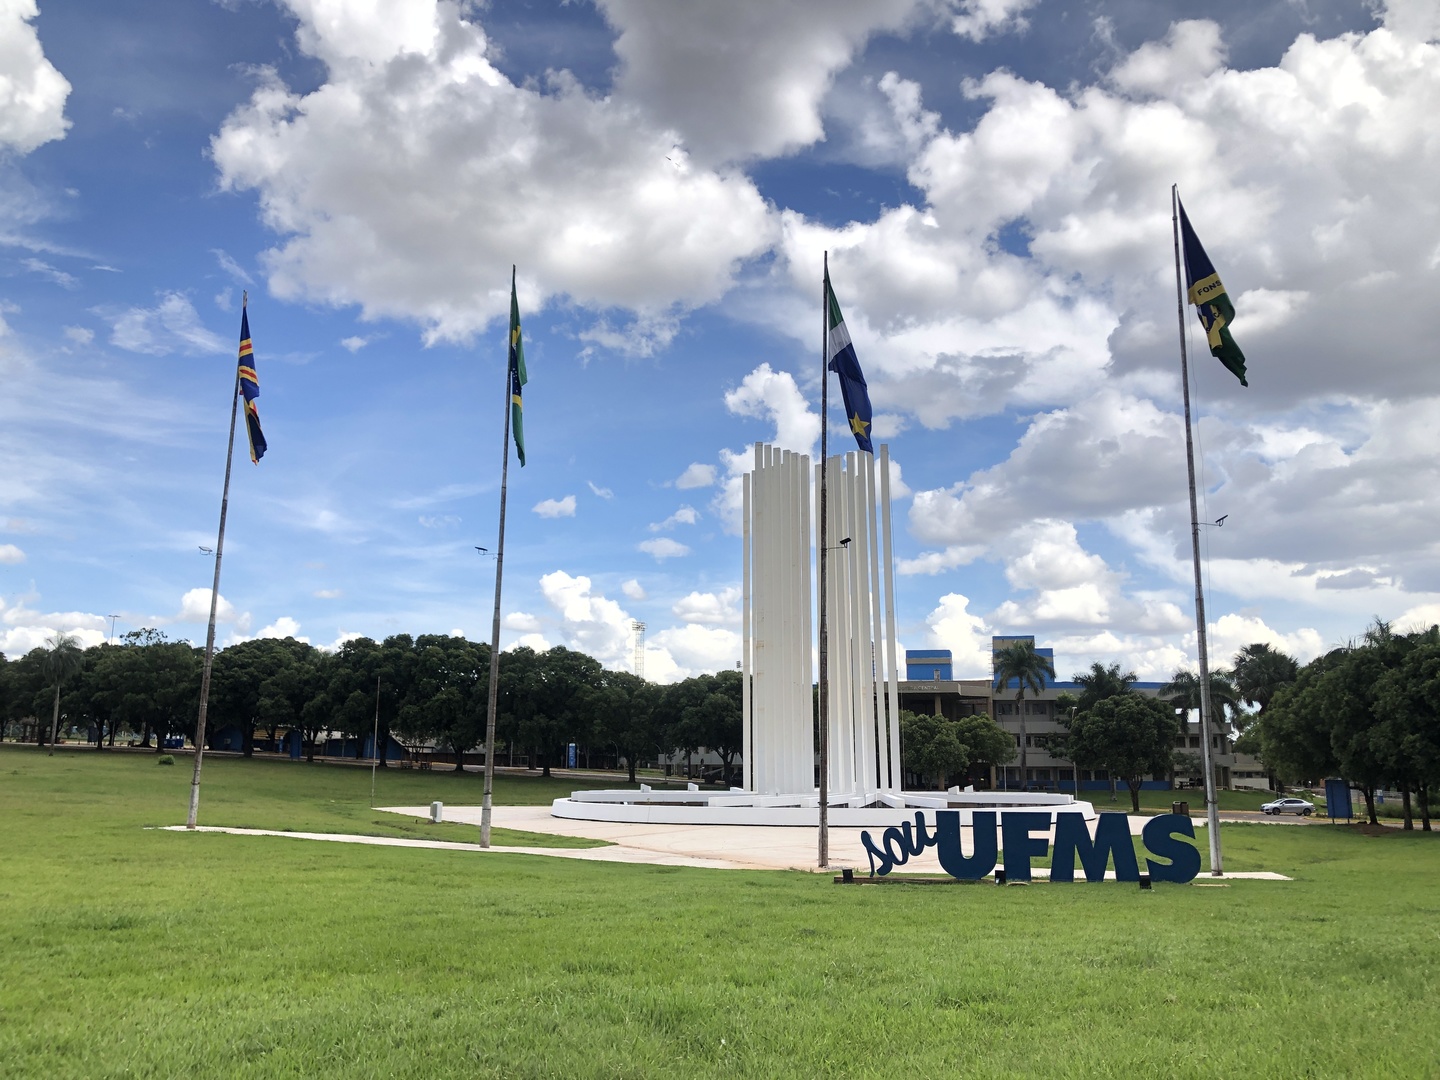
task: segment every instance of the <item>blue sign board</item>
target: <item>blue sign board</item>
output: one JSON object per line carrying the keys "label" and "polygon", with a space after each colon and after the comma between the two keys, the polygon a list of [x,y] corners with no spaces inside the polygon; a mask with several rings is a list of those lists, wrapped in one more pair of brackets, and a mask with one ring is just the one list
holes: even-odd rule
{"label": "blue sign board", "polygon": [[566,758],[566,767],[572,769],[577,768],[577,744],[572,742],[567,745]]}
{"label": "blue sign board", "polygon": [[[1031,859],[1043,857],[1052,850],[1046,834],[1052,825],[1049,811],[1006,811],[999,819],[1000,842],[997,848],[997,812],[973,811],[973,850],[967,857],[962,848],[959,810],[936,810],[934,831],[927,828],[924,812],[916,812],[913,829],[909,821],[884,829],[878,845],[867,830],[860,837],[869,857],[872,876],[883,876],[934,846],[943,869],[958,880],[977,881],[995,871],[1001,846],[1006,881],[1031,881]],[[1073,883],[1077,856],[1087,882],[1103,881],[1110,865],[1118,881],[1140,881],[1139,861],[1132,843],[1127,814],[1100,813],[1093,838],[1082,814],[1067,812],[1054,815],[1055,835],[1050,881]],[[1152,881],[1186,883],[1198,876],[1201,863],[1199,851],[1194,842],[1194,827],[1188,815],[1165,814],[1151,818],[1142,829],[1142,840],[1148,856],[1145,867]]]}
{"label": "blue sign board", "polygon": [[1327,814],[1331,819],[1344,818],[1348,820],[1353,817],[1353,809],[1350,785],[1347,780],[1339,778],[1328,778],[1325,783]]}

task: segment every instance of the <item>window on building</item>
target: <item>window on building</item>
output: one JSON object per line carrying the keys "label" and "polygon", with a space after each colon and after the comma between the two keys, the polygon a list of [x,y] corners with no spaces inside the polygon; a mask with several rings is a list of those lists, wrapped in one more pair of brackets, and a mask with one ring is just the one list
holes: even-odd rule
{"label": "window on building", "polygon": [[1189,739],[1189,745],[1191,749],[1200,749],[1200,738],[1197,736],[1191,736]]}

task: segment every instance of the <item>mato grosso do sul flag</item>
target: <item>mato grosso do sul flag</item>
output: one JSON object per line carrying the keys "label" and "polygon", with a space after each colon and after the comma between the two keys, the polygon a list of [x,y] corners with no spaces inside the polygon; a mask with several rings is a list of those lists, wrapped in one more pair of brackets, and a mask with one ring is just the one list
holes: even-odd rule
{"label": "mato grosso do sul flag", "polygon": [[1188,301],[1196,306],[1202,325],[1206,332],[1211,354],[1239,379],[1242,386],[1247,386],[1245,357],[1233,338],[1229,329],[1235,314],[1234,307],[1209,258],[1189,222],[1184,207],[1180,203],[1179,213]]}
{"label": "mato grosso do sul flag", "polygon": [[252,463],[257,463],[267,450],[267,444],[261,428],[256,401],[260,394],[258,378],[254,365],[253,350],[248,323],[248,304],[243,304],[238,357],[238,374],[240,390],[245,402],[244,410]]}
{"label": "mato grosso do sul flag", "polygon": [[824,281],[828,326],[828,369],[838,374],[847,419],[860,449],[873,454],[870,432],[872,420],[872,410],[866,382],[830,282],[827,268]]}
{"label": "mato grosso do sul flag", "polygon": [[522,421],[523,417],[522,389],[527,380],[523,343],[513,267],[508,358],[508,371],[512,416],[512,427],[518,461],[523,468],[525,464],[525,451]]}

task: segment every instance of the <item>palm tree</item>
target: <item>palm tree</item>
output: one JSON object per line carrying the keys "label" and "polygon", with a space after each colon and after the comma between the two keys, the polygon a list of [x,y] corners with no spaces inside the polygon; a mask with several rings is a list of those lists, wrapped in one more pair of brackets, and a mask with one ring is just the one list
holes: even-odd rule
{"label": "palm tree", "polygon": [[1253,643],[1242,648],[1235,656],[1233,669],[1233,681],[1240,700],[1257,707],[1259,713],[1263,714],[1279,688],[1295,682],[1298,676],[1298,664],[1295,658],[1264,643]]}
{"label": "palm tree", "polygon": [[84,664],[84,656],[76,636],[58,631],[54,636],[45,640],[49,649],[42,661],[42,669],[46,677],[54,680],[55,688],[49,755],[53,756],[55,742],[57,737],[61,688],[66,680],[80,671]]}
{"label": "palm tree", "polygon": [[1100,700],[1130,692],[1139,678],[1133,671],[1121,673],[1119,663],[1113,663],[1106,667],[1097,661],[1092,663],[1089,672],[1073,674],[1072,680],[1083,688],[1078,703],[1078,711],[1086,711]]}
{"label": "palm tree", "polygon": [[1024,716],[1024,699],[1027,689],[1036,695],[1044,691],[1047,679],[1054,680],[1055,674],[1052,660],[1037,651],[1033,639],[1023,639],[993,651],[995,689],[1007,688],[1013,683],[1017,690],[1016,699],[1020,725],[1020,765],[1022,790],[1028,781],[1026,738],[1027,734]]}
{"label": "palm tree", "polygon": [[[1240,698],[1229,672],[1222,668],[1210,670],[1210,685],[1211,723],[1223,726],[1229,716],[1233,716],[1238,710]],[[1160,688],[1158,696],[1179,710],[1199,710],[1201,706],[1200,695],[1201,684],[1198,674],[1185,669],[1178,669],[1172,676],[1171,680]]]}

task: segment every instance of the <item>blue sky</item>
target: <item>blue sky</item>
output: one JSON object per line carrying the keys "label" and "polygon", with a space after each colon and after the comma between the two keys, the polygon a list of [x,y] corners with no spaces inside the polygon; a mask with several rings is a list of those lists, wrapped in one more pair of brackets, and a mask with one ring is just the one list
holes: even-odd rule
{"label": "blue sky", "polygon": [[632,618],[648,624],[647,675],[669,681],[739,658],[737,478],[756,439],[812,452],[819,432],[819,260],[826,251],[899,479],[895,511],[901,645],[951,648],[964,675],[983,675],[989,634],[1035,632],[1065,674],[1101,659],[1160,679],[1194,658],[1169,209],[1174,181],[1238,308],[1233,332],[1250,359],[1250,389],[1193,350],[1207,517],[1209,619],[1218,659],[1257,639],[1308,657],[1358,634],[1374,615],[1409,625],[1440,620],[1440,521],[1435,492],[1440,268],[1440,18],[1431,2],[1166,3],[937,0],[700,4],[650,0],[477,4],[415,0],[220,0],[182,4],[0,1],[0,651],[14,657],[61,628],[92,642],[145,625],[201,641],[242,292],[247,289],[269,454],[257,468],[237,460],[226,541],[220,641],[288,632],[329,648],[350,635],[457,631],[488,639],[494,567],[474,546],[494,548],[509,266],[517,264],[531,382],[526,393],[527,467],[511,471],[504,642],[571,646],[628,667]]}

